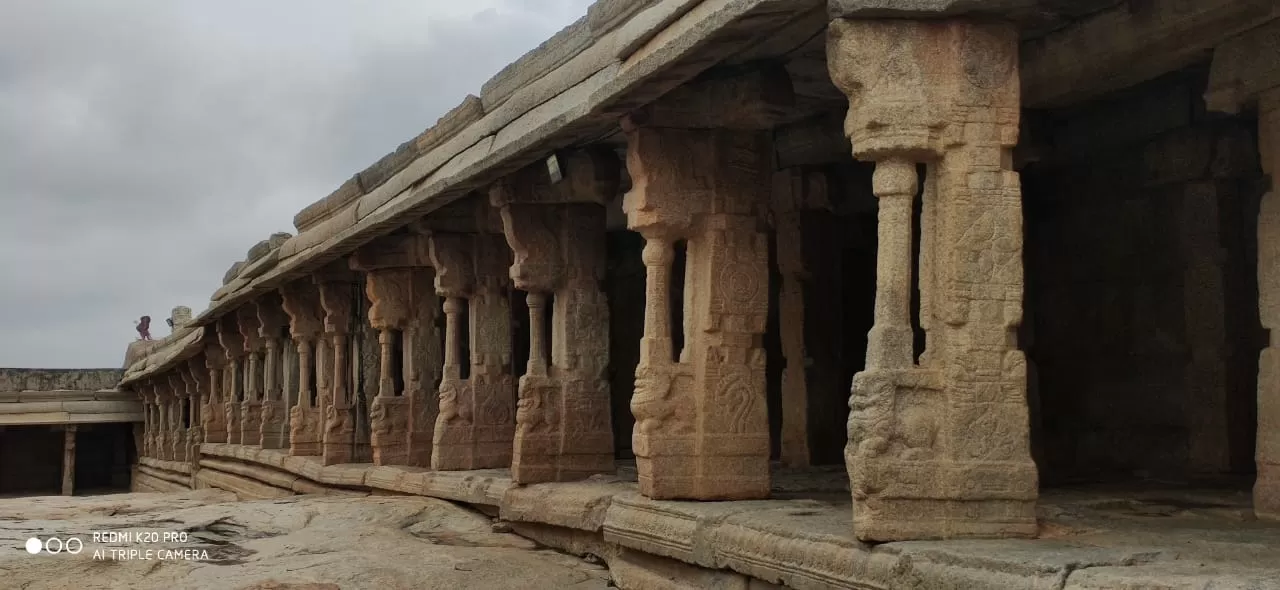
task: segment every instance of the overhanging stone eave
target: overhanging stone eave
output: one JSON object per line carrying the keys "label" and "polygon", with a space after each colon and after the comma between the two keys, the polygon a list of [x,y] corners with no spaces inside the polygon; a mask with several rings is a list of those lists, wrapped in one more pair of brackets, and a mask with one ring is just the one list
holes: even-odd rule
{"label": "overhanging stone eave", "polygon": [[[747,45],[752,34],[761,34],[820,5],[821,1],[784,2],[780,0],[706,0],[654,34],[651,40],[621,61],[617,61],[531,108],[488,135],[459,148],[459,141],[467,136],[465,128],[442,145],[414,161],[366,196],[385,201],[351,225],[316,245],[276,262],[275,266],[246,285],[216,301],[192,321],[194,325],[207,326],[259,294],[278,287],[295,277],[312,271],[411,221],[459,199],[476,186],[481,186],[534,161],[551,150],[569,146],[584,138],[599,137],[615,126],[618,117],[685,82],[717,63],[722,59],[708,59],[699,51],[714,47],[718,38],[736,45]],[[442,158],[435,150],[453,150],[444,163],[411,180],[420,161]],[[378,191],[405,186],[390,199]],[[484,145],[485,155],[467,157],[468,153]],[[559,67],[543,76],[558,76]],[[485,123],[483,118],[467,127]]]}
{"label": "overhanging stone eave", "polygon": [[[118,387],[123,388],[131,384],[168,370],[180,363],[193,357],[204,349],[202,342],[205,331],[203,327],[191,327],[188,333],[140,360],[127,370]],[[153,360],[158,358],[163,359],[151,365]],[[141,364],[143,368],[135,370]]]}

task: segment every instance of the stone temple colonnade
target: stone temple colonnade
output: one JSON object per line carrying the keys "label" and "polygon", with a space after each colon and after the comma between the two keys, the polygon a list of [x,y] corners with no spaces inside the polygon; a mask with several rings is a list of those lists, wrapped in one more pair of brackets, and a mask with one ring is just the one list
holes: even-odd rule
{"label": "stone temple colonnade", "polygon": [[[370,176],[397,178],[376,165],[298,217],[299,236],[272,241],[238,265],[191,337],[184,360],[133,381],[145,405],[144,457],[199,465],[202,443],[260,448],[327,466],[361,463],[424,472],[502,472],[516,487],[627,474],[631,457],[615,448],[615,433],[630,430],[636,490],[650,501],[754,501],[776,496],[779,472],[814,468],[818,457],[843,457],[853,534],[861,541],[1036,537],[1036,509],[1045,474],[1063,472],[1060,461],[1035,457],[1040,389],[1035,362],[1053,372],[1052,346],[1031,345],[1028,283],[1024,203],[1053,206],[1048,195],[1024,195],[1021,152],[1034,146],[1027,115],[1064,116],[1059,104],[1031,109],[1024,99],[1024,28],[992,18],[851,11],[821,19],[825,33],[803,47],[826,67],[819,84],[774,61],[760,59],[721,64],[614,113],[593,138],[504,162],[499,174],[452,188],[449,197],[390,222],[378,211],[415,190],[407,183],[380,197]],[[1272,175],[1280,166],[1280,74],[1241,66],[1277,36],[1268,30],[1221,47],[1207,76],[1207,111],[1256,111],[1261,167]],[[1257,477],[1253,508],[1260,518],[1280,519],[1280,359],[1269,343],[1257,363]],[[1280,208],[1272,191],[1262,198],[1257,228],[1256,268],[1260,326],[1280,324]],[[643,308],[623,305],[611,271],[636,259],[644,266]],[[328,228],[358,215],[377,219],[379,233],[360,240]],[[326,248],[326,257],[275,275],[266,269]],[[638,359],[614,344],[635,316]],[[441,121],[481,120],[476,100]],[[638,233],[639,248],[623,248],[610,237]],[[430,131],[406,146],[436,146]],[[1207,260],[1188,246],[1188,260]]]}

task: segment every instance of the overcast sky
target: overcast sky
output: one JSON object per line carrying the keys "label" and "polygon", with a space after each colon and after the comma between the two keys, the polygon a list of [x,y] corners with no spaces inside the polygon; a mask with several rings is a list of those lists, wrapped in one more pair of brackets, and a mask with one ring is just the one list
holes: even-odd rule
{"label": "overcast sky", "polygon": [[283,0],[270,1],[142,0],[0,0],[0,367],[119,367],[139,315],[151,314],[156,338],[169,333],[163,321],[176,304],[203,311],[226,270],[258,241],[279,230],[294,233],[291,216],[432,123],[501,68],[586,12],[590,0]]}

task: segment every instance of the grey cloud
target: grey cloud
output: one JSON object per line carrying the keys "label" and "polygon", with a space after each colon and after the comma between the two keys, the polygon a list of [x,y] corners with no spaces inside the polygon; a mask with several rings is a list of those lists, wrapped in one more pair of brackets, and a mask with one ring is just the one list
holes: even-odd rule
{"label": "grey cloud", "polygon": [[584,13],[589,0],[438,0],[231,2],[136,0],[128,2],[0,0],[0,141],[0,360],[0,366],[78,367],[119,365],[136,316],[164,317],[175,304],[203,310],[227,267],[272,231],[291,230],[292,214],[428,126],[496,71]]}

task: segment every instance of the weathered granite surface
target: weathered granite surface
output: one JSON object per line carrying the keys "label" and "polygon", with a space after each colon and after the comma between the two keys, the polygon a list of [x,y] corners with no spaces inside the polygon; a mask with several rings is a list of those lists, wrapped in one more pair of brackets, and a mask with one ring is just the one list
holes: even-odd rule
{"label": "weathered granite surface", "polygon": [[38,369],[0,368],[0,392],[43,391],[94,391],[115,388],[123,374],[123,370],[113,369]]}

